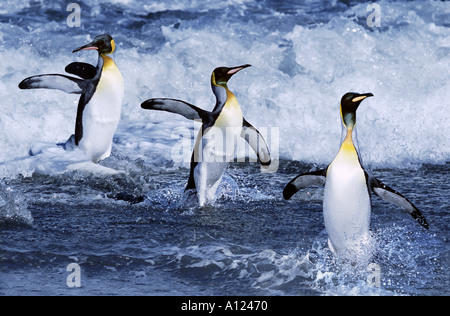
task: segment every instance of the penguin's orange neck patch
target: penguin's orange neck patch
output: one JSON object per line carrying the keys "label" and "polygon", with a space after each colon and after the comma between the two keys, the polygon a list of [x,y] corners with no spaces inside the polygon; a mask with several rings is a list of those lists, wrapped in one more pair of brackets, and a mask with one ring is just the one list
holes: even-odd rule
{"label": "penguin's orange neck patch", "polygon": [[349,161],[354,162],[359,162],[358,155],[355,147],[353,142],[352,135],[353,129],[348,127],[347,131],[347,135],[342,144],[338,155],[342,155],[342,157]]}
{"label": "penguin's orange neck patch", "polygon": [[102,58],[104,62],[103,69],[111,68],[112,67],[116,67],[115,63],[114,63],[113,59],[105,55],[101,55]]}

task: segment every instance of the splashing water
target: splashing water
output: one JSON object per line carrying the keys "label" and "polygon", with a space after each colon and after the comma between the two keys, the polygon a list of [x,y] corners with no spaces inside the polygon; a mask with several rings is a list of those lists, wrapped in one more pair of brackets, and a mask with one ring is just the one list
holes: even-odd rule
{"label": "splashing water", "polygon": [[[0,9],[0,147],[0,175],[3,181],[0,191],[0,294],[26,294],[61,295],[72,294],[65,284],[67,265],[76,261],[82,268],[82,287],[75,294],[118,295],[448,295],[449,217],[450,94],[450,7],[448,1],[379,1],[381,27],[369,27],[367,4],[359,1],[186,0],[166,1],[121,0],[78,1],[81,8],[81,27],[68,28],[66,1],[5,0]],[[290,202],[282,200],[282,188],[293,176],[330,163],[338,150],[340,133],[339,100],[348,91],[371,92],[375,95],[358,109],[358,139],[363,161],[385,183],[399,190],[418,206],[431,224],[427,233],[409,217],[374,197],[372,227],[377,243],[373,262],[379,269],[379,288],[371,283],[374,270],[338,263],[327,247],[322,215],[322,189],[309,189],[298,193]],[[253,64],[228,82],[249,122],[265,132],[273,152],[280,156],[278,172],[263,175],[256,164],[234,163],[229,168],[215,204],[202,210],[183,195],[189,172],[189,157],[199,126],[176,115],[142,110],[139,104],[152,97],[179,98],[211,111],[215,101],[210,89],[210,74],[215,67],[246,64]],[[95,64],[97,57],[92,51],[74,55],[70,52],[102,33],[112,34],[117,45],[115,60],[126,82],[121,124],[114,138],[112,156],[98,165],[89,164],[55,146],[73,134],[78,97],[51,90],[21,91],[16,85],[28,76],[46,73],[63,73],[64,67],[75,60]],[[41,154],[30,158],[28,153],[31,147],[41,146]],[[180,147],[186,149],[177,161],[173,155]],[[271,137],[274,128],[279,129],[279,137]],[[180,137],[180,131],[188,131],[185,137]]]}

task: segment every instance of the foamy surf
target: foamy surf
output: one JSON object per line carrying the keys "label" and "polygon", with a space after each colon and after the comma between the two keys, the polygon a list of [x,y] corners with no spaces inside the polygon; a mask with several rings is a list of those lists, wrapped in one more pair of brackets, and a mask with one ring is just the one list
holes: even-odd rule
{"label": "foamy surf", "polygon": [[[357,1],[297,1],[247,0],[207,1],[80,0],[81,27],[68,27],[67,1],[3,1],[0,10],[0,148],[0,235],[1,294],[18,295],[447,295],[448,236],[450,131],[449,100],[449,1],[376,1],[380,9],[380,26],[370,26],[368,4]],[[326,244],[321,203],[324,189],[312,188],[299,193],[289,202],[282,199],[282,189],[295,175],[327,166],[338,151],[341,130],[339,100],[347,91],[372,92],[375,96],[358,110],[358,141],[364,164],[372,168],[376,177],[408,196],[425,215],[431,226],[426,232],[406,214],[374,197],[371,226],[377,243],[372,270],[336,262]],[[258,163],[238,162],[231,163],[217,201],[203,210],[184,196],[189,173],[190,158],[200,124],[172,114],[142,110],[139,104],[150,98],[166,97],[184,100],[210,111],[216,103],[209,82],[215,67],[247,64],[253,65],[229,81],[229,88],[236,96],[246,119],[263,133],[279,163],[275,173],[261,173]],[[92,51],[77,55],[70,52],[102,33],[109,33],[116,41],[115,61],[125,80],[125,94],[121,121],[114,138],[111,156],[97,166],[56,147],[74,133],[78,96],[50,90],[22,91],[17,86],[25,77],[45,73],[64,73],[65,66],[74,61],[96,64],[97,56]],[[66,282],[71,264],[80,265],[82,288],[69,288]],[[36,156],[29,156],[29,150],[39,143],[45,144]],[[241,158],[249,152],[245,147],[236,158]]]}

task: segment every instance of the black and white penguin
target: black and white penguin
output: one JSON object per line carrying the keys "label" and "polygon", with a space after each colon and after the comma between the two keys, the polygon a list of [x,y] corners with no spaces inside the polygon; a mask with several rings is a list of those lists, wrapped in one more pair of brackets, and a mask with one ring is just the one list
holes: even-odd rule
{"label": "black and white penguin", "polygon": [[234,159],[236,145],[238,136],[245,138],[256,153],[261,164],[267,167],[271,162],[270,154],[266,143],[259,131],[244,119],[242,111],[234,94],[229,90],[227,85],[228,81],[233,75],[250,66],[249,64],[236,67],[219,67],[214,70],[211,77],[211,86],[216,99],[216,104],[212,112],[206,111],[184,101],[163,98],[151,99],[143,102],[141,106],[145,109],[166,111],[179,114],[189,119],[202,121],[202,127],[198,135],[192,156],[190,174],[186,190],[196,189],[200,207],[214,202],[216,192],[225,171],[230,161]]}
{"label": "black and white penguin", "polygon": [[84,152],[88,159],[96,163],[110,156],[113,137],[120,120],[122,103],[124,91],[124,79],[112,58],[108,56],[115,51],[115,44],[113,39],[110,35],[104,34],[96,37],[92,43],[85,45],[74,50],[73,53],[84,50],[95,50],[99,53],[98,63],[96,67],[86,63],[74,62],[66,66],[65,71],[80,78],[57,74],[38,75],[27,78],[19,84],[19,89],[37,89],[44,88],[61,90],[68,93],[81,95],[78,105],[76,120],[75,132],[63,146],[67,149],[77,146]]}
{"label": "black and white penguin", "polygon": [[371,93],[362,94],[354,93],[347,93],[342,97],[340,106],[342,123],[345,129],[345,137],[335,158],[327,168],[299,175],[287,184],[283,192],[284,198],[289,199],[299,190],[312,186],[325,186],[323,204],[323,213],[325,225],[328,236],[328,244],[330,249],[339,256],[354,259],[361,255],[368,255],[372,248],[373,244],[370,232],[371,202],[370,191],[386,201],[392,203],[408,212],[419,224],[428,230],[428,224],[425,218],[415,205],[398,192],[387,186],[367,172],[362,166],[358,151],[355,147],[353,139],[353,132],[356,122],[356,111],[362,101],[368,97],[373,97]]}

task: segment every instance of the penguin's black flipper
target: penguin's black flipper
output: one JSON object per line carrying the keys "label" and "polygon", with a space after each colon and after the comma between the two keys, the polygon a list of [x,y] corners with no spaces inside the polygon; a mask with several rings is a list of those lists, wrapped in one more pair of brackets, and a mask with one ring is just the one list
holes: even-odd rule
{"label": "penguin's black flipper", "polygon": [[325,185],[326,179],[326,173],[327,169],[321,169],[316,171],[307,173],[301,174],[289,182],[286,186],[283,192],[283,195],[286,200],[288,200],[297,192],[302,189],[312,186],[321,186]]}
{"label": "penguin's black flipper", "polygon": [[243,128],[241,133],[241,137],[245,139],[250,145],[257,155],[258,158],[263,166],[268,166],[271,162],[271,158],[269,149],[266,142],[260,132],[247,121],[246,121],[244,117],[243,122]]}
{"label": "penguin's black flipper", "polygon": [[96,67],[92,65],[87,63],[78,62],[74,62],[66,66],[65,71],[68,73],[76,75],[84,79],[90,79],[94,78],[97,72],[97,71]]}
{"label": "penguin's black flipper", "polygon": [[82,94],[85,86],[82,79],[80,79],[68,76],[56,74],[49,74],[47,75],[39,75],[30,77],[23,80],[19,85],[19,89],[44,89],[42,88],[60,90],[68,93],[75,94]]}
{"label": "penguin's black flipper", "polygon": [[211,116],[210,112],[203,110],[195,106],[184,101],[174,99],[164,98],[158,98],[154,99],[150,99],[142,103],[141,106],[143,109],[152,110],[156,110],[165,111],[182,115],[183,116],[188,119],[195,120],[205,120]]}
{"label": "penguin's black flipper", "polygon": [[427,229],[430,227],[426,219],[423,215],[417,208],[414,204],[401,194],[395,190],[389,187],[374,177],[369,177],[369,183],[372,190],[375,194],[385,201],[393,204],[401,208],[407,212],[422,226]]}

